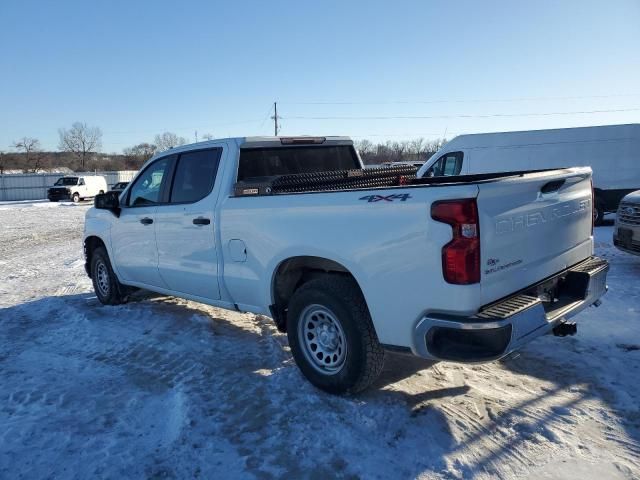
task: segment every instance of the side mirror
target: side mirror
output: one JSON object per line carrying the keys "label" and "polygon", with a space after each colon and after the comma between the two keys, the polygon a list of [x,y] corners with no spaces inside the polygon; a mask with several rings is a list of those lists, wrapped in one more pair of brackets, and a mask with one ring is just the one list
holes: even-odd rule
{"label": "side mirror", "polygon": [[119,197],[120,192],[109,191],[105,193],[99,194],[94,198],[94,207],[97,209],[102,209],[109,210],[115,214],[118,218],[120,214]]}
{"label": "side mirror", "polygon": [[434,169],[435,168],[431,167],[426,171],[425,176],[428,177],[434,177]]}

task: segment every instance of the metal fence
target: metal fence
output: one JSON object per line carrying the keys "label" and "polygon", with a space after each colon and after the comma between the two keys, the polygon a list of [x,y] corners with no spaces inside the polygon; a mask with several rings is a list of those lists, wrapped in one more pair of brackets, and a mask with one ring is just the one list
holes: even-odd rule
{"label": "metal fence", "polygon": [[82,173],[63,174],[59,173],[27,174],[10,174],[0,175],[0,201],[38,200],[47,198],[47,189],[53,185],[60,177],[65,176],[95,175],[104,176],[110,189],[115,184],[122,181],[130,181],[138,171],[110,171],[108,172]]}

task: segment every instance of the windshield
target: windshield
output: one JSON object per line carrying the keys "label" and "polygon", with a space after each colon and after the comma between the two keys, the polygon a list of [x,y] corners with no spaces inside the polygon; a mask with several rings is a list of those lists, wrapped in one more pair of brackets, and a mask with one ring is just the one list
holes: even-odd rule
{"label": "windshield", "polygon": [[62,177],[55,182],[54,186],[70,186],[77,185],[78,181],[78,177]]}

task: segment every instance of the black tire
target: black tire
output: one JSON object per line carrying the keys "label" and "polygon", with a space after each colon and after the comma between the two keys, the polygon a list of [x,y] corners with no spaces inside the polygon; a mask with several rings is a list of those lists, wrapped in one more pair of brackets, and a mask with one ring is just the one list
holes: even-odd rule
{"label": "black tire", "polygon": [[104,247],[97,247],[93,252],[91,258],[91,276],[95,292],[98,299],[103,305],[118,305],[124,303],[126,298],[123,293],[125,291],[124,287],[118,280],[111,266],[108,255]]}
{"label": "black tire", "polygon": [[[287,328],[289,343],[295,361],[306,378],[317,387],[332,394],[355,393],[364,390],[377,379],[384,365],[384,350],[378,340],[365,300],[354,280],[344,275],[327,275],[308,281],[295,292],[290,300],[287,317]],[[338,334],[339,341],[335,343],[334,354],[327,355],[335,360],[338,354],[343,355],[340,364],[331,371],[324,369],[325,365],[318,365],[324,359],[317,356],[323,353],[320,338],[310,339],[304,335],[313,335],[313,331],[305,330],[305,323],[310,327],[317,318],[326,319],[330,317],[331,322],[337,321],[341,330]],[[314,350],[309,343],[314,341],[320,350]],[[338,348],[342,343],[346,349],[344,353]],[[324,324],[316,328],[316,333],[322,328],[327,328]],[[320,361],[313,359],[311,355],[315,355]],[[314,316],[314,312],[321,317]]]}
{"label": "black tire", "polygon": [[594,225],[599,226],[603,225],[604,221],[605,213],[604,205],[603,202],[596,199],[594,211]]}
{"label": "black tire", "polygon": [[58,200],[54,199],[49,199],[50,202],[58,202]]}
{"label": "black tire", "polygon": [[72,199],[73,203],[78,203],[80,201],[80,197],[78,193],[74,193],[72,196]]}

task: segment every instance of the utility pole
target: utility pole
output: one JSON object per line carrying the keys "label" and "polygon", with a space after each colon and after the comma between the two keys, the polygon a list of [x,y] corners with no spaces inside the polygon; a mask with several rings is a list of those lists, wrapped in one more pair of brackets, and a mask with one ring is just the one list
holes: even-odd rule
{"label": "utility pole", "polygon": [[198,141],[198,134],[196,129],[195,134],[195,143],[199,142]]}
{"label": "utility pole", "polygon": [[278,120],[279,119],[277,111],[277,102],[274,102],[274,115],[271,117],[274,121],[274,135],[277,136],[278,136],[279,131]]}

